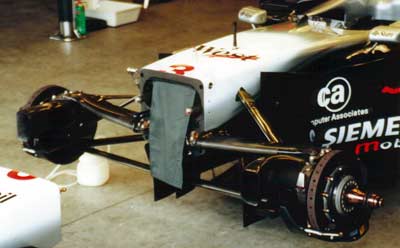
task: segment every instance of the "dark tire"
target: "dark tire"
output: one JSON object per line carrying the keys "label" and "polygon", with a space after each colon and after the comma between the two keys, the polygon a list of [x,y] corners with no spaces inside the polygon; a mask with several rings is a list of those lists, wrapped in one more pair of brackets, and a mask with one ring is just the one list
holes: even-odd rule
{"label": "dark tire", "polygon": [[34,92],[26,104],[27,107],[31,107],[37,105],[38,105],[43,102],[47,102],[50,101],[52,96],[54,95],[58,95],[66,91],[67,91],[67,89],[61,86],[53,85],[46,85]]}

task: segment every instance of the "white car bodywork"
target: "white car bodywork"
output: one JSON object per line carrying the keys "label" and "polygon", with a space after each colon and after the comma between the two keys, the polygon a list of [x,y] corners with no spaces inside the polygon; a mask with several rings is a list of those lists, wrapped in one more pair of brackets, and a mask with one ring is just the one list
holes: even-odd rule
{"label": "white car bodywork", "polygon": [[6,168],[0,166],[0,217],[1,221],[0,230],[0,247],[5,248],[32,247],[38,247],[43,248],[55,246],[61,239],[61,217],[60,192],[57,185],[49,181],[42,179],[20,172]]}
{"label": "white car bodywork", "polygon": [[309,21],[308,25],[298,28],[294,28],[288,23],[241,32],[237,34],[237,47],[233,46],[233,34],[183,51],[182,51],[144,67],[141,71],[142,75],[141,88],[150,80],[156,78],[161,79],[167,79],[173,82],[192,85],[197,91],[202,101],[203,107],[203,130],[208,131],[218,127],[236,115],[241,108],[241,104],[236,101],[236,95],[241,86],[253,95],[257,95],[260,89],[260,72],[288,72],[295,66],[300,64],[305,60],[318,53],[340,49],[356,44],[368,42],[368,31],[354,31],[339,29],[331,26],[327,26],[320,22]]}

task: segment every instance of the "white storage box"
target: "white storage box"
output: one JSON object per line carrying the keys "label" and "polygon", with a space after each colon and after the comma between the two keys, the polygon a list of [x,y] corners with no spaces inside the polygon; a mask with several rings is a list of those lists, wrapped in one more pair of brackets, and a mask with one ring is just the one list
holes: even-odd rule
{"label": "white storage box", "polygon": [[114,1],[104,0],[99,2],[98,7],[94,9],[90,8],[86,9],[86,16],[104,20],[106,21],[108,26],[115,27],[125,24],[134,22],[138,20],[140,13],[142,5],[141,4],[127,3]]}

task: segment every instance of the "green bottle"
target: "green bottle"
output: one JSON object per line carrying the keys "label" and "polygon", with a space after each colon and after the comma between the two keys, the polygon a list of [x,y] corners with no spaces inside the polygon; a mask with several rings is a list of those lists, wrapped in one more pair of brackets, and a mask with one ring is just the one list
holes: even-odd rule
{"label": "green bottle", "polygon": [[75,7],[76,11],[75,19],[76,27],[77,30],[80,35],[85,35],[87,34],[86,23],[85,10],[84,6],[82,2],[78,0]]}

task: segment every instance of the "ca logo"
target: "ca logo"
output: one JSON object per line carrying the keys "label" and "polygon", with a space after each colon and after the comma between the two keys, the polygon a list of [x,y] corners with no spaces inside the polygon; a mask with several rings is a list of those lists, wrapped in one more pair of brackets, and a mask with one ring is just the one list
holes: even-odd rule
{"label": "ca logo", "polygon": [[319,106],[325,108],[331,112],[338,112],[345,108],[350,100],[352,92],[351,91],[351,86],[347,79],[340,77],[336,77],[329,81],[327,85],[319,91],[317,98],[317,102]]}

